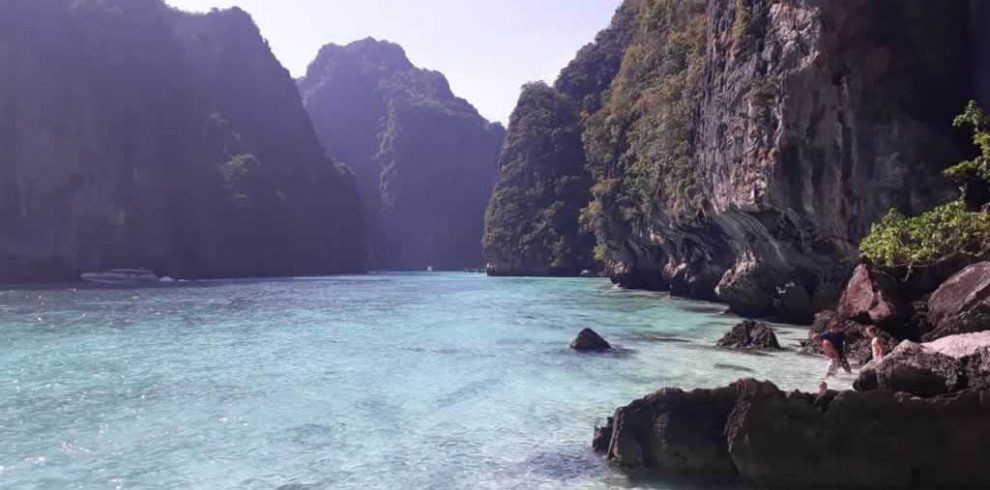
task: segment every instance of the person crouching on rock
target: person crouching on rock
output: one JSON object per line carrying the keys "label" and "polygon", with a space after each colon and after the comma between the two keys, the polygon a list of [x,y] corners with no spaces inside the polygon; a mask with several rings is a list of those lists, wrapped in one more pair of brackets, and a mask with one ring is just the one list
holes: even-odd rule
{"label": "person crouching on rock", "polygon": [[846,335],[839,323],[832,323],[827,332],[816,336],[816,340],[820,339],[822,347],[829,360],[829,362],[826,374],[826,378],[834,376],[840,366],[841,366],[847,374],[852,372],[850,365],[846,357],[845,350]]}
{"label": "person crouching on rock", "polygon": [[870,326],[866,328],[866,334],[871,340],[872,359],[877,362],[882,361],[886,353],[886,348],[882,339],[879,337],[877,329],[875,326]]}

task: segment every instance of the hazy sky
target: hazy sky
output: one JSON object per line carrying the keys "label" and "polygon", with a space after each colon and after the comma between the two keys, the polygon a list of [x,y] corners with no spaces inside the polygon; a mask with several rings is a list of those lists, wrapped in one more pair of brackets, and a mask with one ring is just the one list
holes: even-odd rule
{"label": "hazy sky", "polygon": [[239,6],[250,13],[282,63],[296,76],[301,76],[322,45],[329,43],[343,44],[370,36],[400,43],[416,66],[438,70],[446,74],[456,94],[470,101],[490,120],[507,121],[524,83],[539,80],[552,81],[579,48],[592,40],[597,32],[606,27],[621,0],[165,0],[170,4],[186,10],[205,11],[215,7]]}

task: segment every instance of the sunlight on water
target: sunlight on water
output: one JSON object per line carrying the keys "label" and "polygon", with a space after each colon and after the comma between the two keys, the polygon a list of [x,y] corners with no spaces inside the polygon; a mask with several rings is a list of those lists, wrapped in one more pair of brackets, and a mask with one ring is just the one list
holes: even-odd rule
{"label": "sunlight on water", "polygon": [[[812,390],[825,365],[821,360],[791,353],[764,355],[732,353],[711,346],[738,319],[722,314],[720,306],[669,299],[657,294],[617,290],[604,280],[491,278],[466,274],[399,274],[321,279],[193,283],[139,290],[52,288],[0,291],[0,488],[206,488],[291,489],[444,488],[593,489],[622,487],[687,488],[675,483],[630,481],[607,467],[589,449],[594,425],[619,406],[663,386],[715,386],[746,376],[772,379],[783,388]],[[587,325],[628,352],[599,356],[570,353],[567,343]],[[794,345],[804,330],[779,330],[784,345]]]}

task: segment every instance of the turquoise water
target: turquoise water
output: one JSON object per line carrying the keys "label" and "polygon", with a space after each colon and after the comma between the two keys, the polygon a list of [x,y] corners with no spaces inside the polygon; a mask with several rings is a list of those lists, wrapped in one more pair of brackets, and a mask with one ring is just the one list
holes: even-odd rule
{"label": "turquoise water", "polygon": [[[824,365],[820,360],[789,353],[761,356],[719,351],[710,347],[735,320],[717,306],[669,299],[657,294],[617,290],[604,280],[491,278],[467,274],[398,274],[318,279],[191,283],[144,289],[49,288],[0,291],[0,487],[8,488],[487,489],[687,488],[673,482],[631,481],[610,469],[589,449],[593,426],[617,406],[665,385],[715,386],[745,375],[772,379],[783,387],[811,390]],[[584,326],[592,326],[626,352],[601,356],[570,353],[566,344]],[[804,333],[783,329],[786,344]]]}

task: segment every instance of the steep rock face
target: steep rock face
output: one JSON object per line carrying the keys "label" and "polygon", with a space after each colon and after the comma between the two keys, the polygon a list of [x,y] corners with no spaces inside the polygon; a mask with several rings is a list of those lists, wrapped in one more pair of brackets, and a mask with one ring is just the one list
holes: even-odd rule
{"label": "steep rock face", "polygon": [[[592,201],[581,214],[582,222],[596,230],[599,255],[613,280],[626,287],[668,289],[674,294],[723,301],[744,316],[772,316],[793,322],[810,322],[814,312],[835,305],[852,272],[858,254],[857,245],[871,225],[892,206],[912,215],[950,197],[954,191],[939,171],[960,156],[965,143],[951,129],[952,118],[976,92],[974,85],[984,79],[973,44],[983,38],[974,19],[984,10],[964,0],[934,1],[803,0],[785,1],[643,0],[626,2],[621,11],[632,12],[633,22],[613,22],[612,36],[622,40],[619,65],[601,64],[599,73],[613,74],[607,88],[597,93],[598,105],[586,106],[580,118],[585,164],[593,176]],[[511,250],[520,238],[508,235],[500,246]],[[527,165],[535,169],[545,162],[537,160]],[[526,216],[541,216],[538,208]]]}
{"label": "steep rock face", "polygon": [[484,246],[489,275],[578,275],[584,270],[598,269],[593,252],[595,240],[591,232],[579,223],[581,210],[590,202],[592,179],[586,167],[586,158],[581,139],[584,119],[601,108],[603,99],[620,64],[642,1],[629,1],[618,10],[610,27],[599,34],[595,41],[582,49],[575,60],[563,70],[553,87],[539,82],[525,86],[511,120],[500,163],[496,188],[487,210]]}
{"label": "steep rock face", "polygon": [[172,10],[157,0],[121,1],[11,0],[0,7],[0,281],[74,280],[82,271],[131,266],[148,266],[163,274],[189,278],[319,274],[364,270],[364,229],[352,176],[327,158],[314,133],[287,71],[279,65],[248,15],[236,9],[195,16]]}
{"label": "steep rock face", "polygon": [[372,227],[372,263],[374,267],[407,269],[480,267],[483,263],[481,245],[484,211],[491,193],[504,132],[500,125],[487,123],[469,103],[454,96],[443,74],[414,67],[396,44],[369,39],[344,46],[329,45],[323,48],[298,85],[319,137],[333,156],[353,168],[365,205],[365,212]]}
{"label": "steep rock face", "polygon": [[654,0],[613,87],[613,101],[589,124],[591,163],[599,182],[608,183],[596,196],[603,209],[599,237],[608,245],[611,270],[627,271],[645,267],[662,284],[672,282],[665,272],[681,270],[705,283],[717,282],[716,295],[738,312],[758,317],[773,313],[780,286],[791,283],[804,288],[816,309],[835,302],[856,254],[855,245],[876,219],[892,206],[916,213],[945,195],[946,188],[937,173],[958,151],[948,123],[971,93],[966,33],[967,7],[963,1],[936,5],[927,2],[809,1],[668,2]]}

